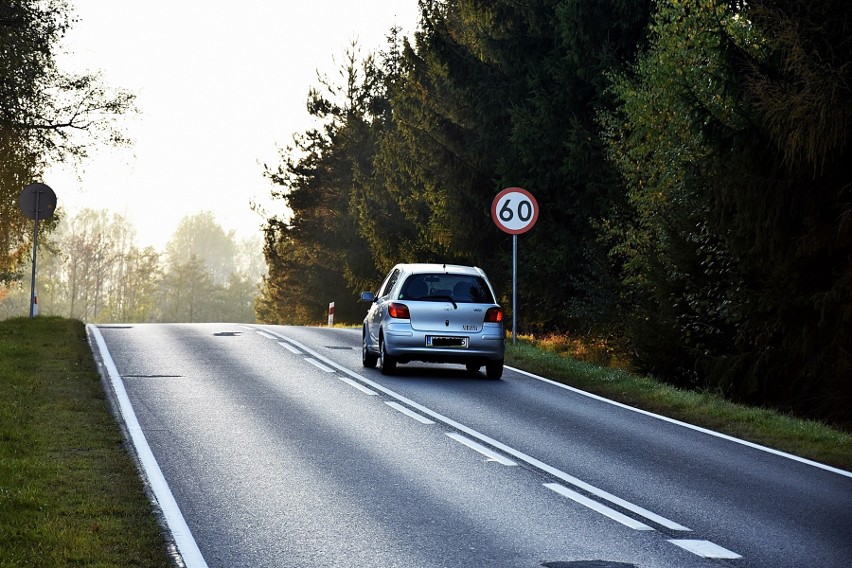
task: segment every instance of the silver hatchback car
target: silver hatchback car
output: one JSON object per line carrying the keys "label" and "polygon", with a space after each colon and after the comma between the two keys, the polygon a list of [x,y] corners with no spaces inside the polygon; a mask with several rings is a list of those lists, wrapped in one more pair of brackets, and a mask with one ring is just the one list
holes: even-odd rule
{"label": "silver hatchback car", "polygon": [[398,364],[416,361],[464,364],[470,372],[478,372],[484,364],[487,378],[499,379],[503,372],[505,345],[502,308],[496,303],[493,289],[484,272],[480,268],[445,264],[398,264],[388,274],[377,293],[363,292],[360,299],[371,303],[363,325],[362,360],[365,367],[375,367],[378,361],[384,374],[392,374]]}

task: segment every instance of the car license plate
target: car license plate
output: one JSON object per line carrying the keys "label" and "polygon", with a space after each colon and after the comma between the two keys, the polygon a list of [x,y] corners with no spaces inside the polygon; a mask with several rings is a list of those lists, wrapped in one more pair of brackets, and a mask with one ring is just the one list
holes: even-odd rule
{"label": "car license plate", "polygon": [[468,337],[433,336],[427,335],[426,338],[426,347],[441,347],[464,348],[468,348]]}

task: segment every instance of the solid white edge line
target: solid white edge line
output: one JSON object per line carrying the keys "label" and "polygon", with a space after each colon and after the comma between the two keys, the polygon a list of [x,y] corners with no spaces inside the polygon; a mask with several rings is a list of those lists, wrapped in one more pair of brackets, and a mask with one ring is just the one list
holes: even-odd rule
{"label": "solid white edge line", "polygon": [[517,463],[462,435],[457,433],[452,432],[445,434],[450,438],[487,457],[489,461],[493,461],[505,466],[517,466]]}
{"label": "solid white edge line", "polygon": [[273,335],[267,332],[260,330],[256,330],[257,333],[262,336],[268,339],[275,339],[277,338]]}
{"label": "solid white edge line", "polygon": [[385,404],[411,418],[421,423],[426,425],[430,425],[435,424],[435,422],[403,406],[395,401],[385,401]]}
{"label": "solid white edge line", "polygon": [[590,499],[559,484],[553,483],[547,483],[543,485],[553,491],[599,513],[634,530],[649,531],[653,531],[653,528],[627,516],[602,504]]}
{"label": "solid white edge line", "polygon": [[517,368],[506,366],[505,368],[526,376],[564,389],[583,396],[670,423],[712,436],[791,460],[844,476],[852,478],[852,472],[841,469],[797,456],[728,435],[637,408],[602,397]]}
{"label": "solid white edge line", "polygon": [[636,514],[672,530],[687,532],[691,529],[606,492],[543,462],[474,430],[399,394],[330,360],[303,344],[276,332],[271,332],[279,338],[292,344],[360,382],[367,384],[372,388],[389,396],[408,406],[503,452],[533,467],[574,486],[582,489],[612,503],[620,506]]}
{"label": "solid white edge line", "polygon": [[740,559],[742,556],[716,544],[705,540],[682,540],[674,539],[668,541],[671,543],[698,556],[710,559]]}
{"label": "solid white edge line", "polygon": [[177,504],[165,478],[149,446],[128,396],[121,377],[98,328],[93,324],[87,324],[96,342],[100,357],[105,367],[118,404],[119,410],[146,478],[164,517],[166,525],[173,536],[177,548],[186,568],[207,568],[207,564],[203,557],[191,532]]}

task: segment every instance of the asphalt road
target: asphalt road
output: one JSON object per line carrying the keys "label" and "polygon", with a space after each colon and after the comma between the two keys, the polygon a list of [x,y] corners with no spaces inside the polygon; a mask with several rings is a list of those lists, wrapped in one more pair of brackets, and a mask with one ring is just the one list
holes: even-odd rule
{"label": "asphalt road", "polygon": [[852,565],[852,475],[812,465],[604,401],[507,368],[500,382],[469,374],[460,366],[402,365],[394,377],[361,366],[359,330],[221,324],[165,325],[99,326],[106,353],[126,392],[145,440],[199,552],[186,558],[188,567],[522,567],[577,568],[684,567],[846,568]]}

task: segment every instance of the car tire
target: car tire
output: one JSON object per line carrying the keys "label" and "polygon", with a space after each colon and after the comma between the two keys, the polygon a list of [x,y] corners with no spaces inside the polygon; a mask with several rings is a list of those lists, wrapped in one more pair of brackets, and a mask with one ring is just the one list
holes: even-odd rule
{"label": "car tire", "polygon": [[383,337],[380,334],[379,341],[379,358],[382,374],[387,375],[392,375],[396,370],[397,360],[386,353]]}
{"label": "car tire", "polygon": [[478,374],[481,368],[481,365],[470,363],[472,364],[467,364],[466,367],[467,371],[473,374]]}
{"label": "car tire", "polygon": [[369,350],[367,338],[367,333],[365,328],[363,335],[362,342],[362,363],[365,368],[375,368],[379,357],[377,354],[373,353]]}
{"label": "car tire", "polygon": [[501,360],[486,363],[486,375],[488,379],[494,380],[498,380],[502,377],[504,365],[504,359],[499,359]]}

